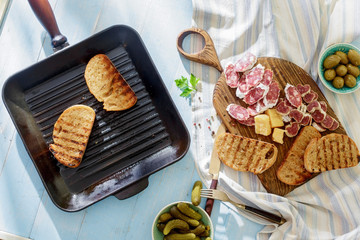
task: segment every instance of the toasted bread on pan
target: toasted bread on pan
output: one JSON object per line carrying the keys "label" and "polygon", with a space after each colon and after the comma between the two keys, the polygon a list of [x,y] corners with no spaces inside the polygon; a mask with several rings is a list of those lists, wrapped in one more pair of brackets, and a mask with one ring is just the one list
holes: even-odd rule
{"label": "toasted bread on pan", "polygon": [[118,71],[111,61],[106,55],[102,54],[98,54],[91,58],[86,67],[84,76],[89,90],[94,96],[97,100],[104,103],[104,109],[108,111],[119,111],[128,109],[137,103],[137,98],[134,92],[129,85]]}
{"label": "toasted bread on pan", "polygon": [[232,134],[228,133],[223,133],[216,138],[215,145],[216,146],[219,159],[226,165],[235,170],[240,171],[249,171],[258,174],[263,172],[269,168],[275,163],[277,156],[278,151],[275,145],[265,142],[253,139]]}
{"label": "toasted bread on pan", "polygon": [[75,168],[79,166],[82,160],[89,138],[95,119],[95,114],[94,110],[90,107],[83,105],[75,105],[66,109],[60,116],[56,122],[54,126],[53,135],[53,139],[54,143],[49,145],[49,149],[57,160],[62,164],[71,168]]}
{"label": "toasted bread on pan", "polygon": [[317,139],[314,139],[310,142],[305,151],[304,162],[305,168],[310,172],[322,172],[335,169],[353,167],[357,165],[359,161],[359,151],[354,141],[349,137],[347,135],[332,133]]}
{"label": "toasted bread on pan", "polygon": [[279,180],[287,184],[292,185],[298,185],[304,182],[313,175],[305,169],[304,163],[304,159],[305,149],[312,139],[321,137],[321,134],[314,127],[310,126],[305,126],[299,133],[284,159],[277,171],[277,176]]}

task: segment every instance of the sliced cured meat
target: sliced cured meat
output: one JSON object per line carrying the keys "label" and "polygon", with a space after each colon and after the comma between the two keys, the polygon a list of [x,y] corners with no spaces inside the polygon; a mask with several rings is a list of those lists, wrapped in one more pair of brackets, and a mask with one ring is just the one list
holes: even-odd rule
{"label": "sliced cured meat", "polygon": [[248,74],[246,74],[246,80],[245,80],[249,88],[249,89],[258,85],[262,79],[264,74],[265,68],[260,64],[259,64],[254,67],[254,68],[250,70]]}
{"label": "sliced cured meat", "polygon": [[269,86],[269,90],[265,97],[263,98],[264,104],[270,108],[275,107],[279,99],[280,93],[280,89],[278,83],[275,81],[273,81]]}
{"label": "sliced cured meat", "polygon": [[323,132],[327,130],[324,128],[319,124],[315,122],[314,123],[313,121],[312,126],[320,132]]}
{"label": "sliced cured meat", "polygon": [[289,137],[293,137],[297,135],[299,131],[300,127],[300,125],[296,122],[292,122],[286,126],[285,127],[285,134]]}
{"label": "sliced cured meat", "polygon": [[287,102],[283,100],[279,102],[276,107],[277,112],[282,115],[288,115],[290,112],[292,108],[287,105],[286,103]]}
{"label": "sliced cured meat", "polygon": [[263,77],[261,81],[261,83],[268,86],[272,83],[273,77],[273,71],[270,69],[265,69]]}
{"label": "sliced cured meat", "polygon": [[317,110],[321,109],[321,105],[318,101],[314,100],[316,101],[313,101],[307,105],[307,109],[306,109],[309,113],[313,113],[316,109]]}
{"label": "sliced cured meat", "polygon": [[309,84],[301,85],[303,84],[298,84],[296,87],[299,92],[303,98],[303,96],[304,96],[311,91],[311,88]]}
{"label": "sliced cured meat", "polygon": [[334,121],[332,125],[329,129],[330,131],[334,131],[335,130],[339,127],[339,122],[338,121],[334,119]]}
{"label": "sliced cured meat", "polygon": [[236,96],[241,99],[245,97],[245,94],[249,91],[249,87],[246,82],[246,76],[247,72],[245,72],[240,78],[238,84],[236,92]]}
{"label": "sliced cured meat", "polygon": [[246,108],[243,107],[239,105],[235,104],[229,104],[226,109],[230,116],[236,119],[237,120],[244,121],[242,120],[247,120],[249,117],[250,116],[249,113]]}
{"label": "sliced cured meat", "polygon": [[290,84],[287,84],[284,91],[285,91],[286,98],[290,103],[293,107],[297,108],[301,106],[302,102],[302,98],[300,93],[299,92],[296,87]]}
{"label": "sliced cured meat", "polygon": [[312,113],[311,114],[312,117],[315,122],[320,123],[325,119],[326,115],[326,113],[321,109],[317,109],[319,110],[316,110]]}
{"label": "sliced cured meat", "polygon": [[243,101],[247,104],[251,105],[256,103],[257,102],[261,99],[265,97],[269,90],[269,86],[266,86],[262,84],[259,84],[259,85],[251,89],[246,93],[244,98]]}
{"label": "sliced cured meat", "polygon": [[247,109],[249,113],[250,116],[255,116],[259,114],[258,110],[257,112],[257,107],[258,103],[251,105],[247,107]]}
{"label": "sliced cured meat", "polygon": [[248,52],[243,56],[236,62],[234,68],[235,66],[235,71],[240,72],[245,72],[245,71],[250,69],[253,67],[257,60],[257,57],[253,54],[250,52]]}
{"label": "sliced cured meat", "polygon": [[255,126],[255,123],[254,116],[250,116],[247,120],[238,120],[238,122],[244,125],[249,126]]}
{"label": "sliced cured meat", "polygon": [[321,123],[321,126],[328,129],[331,128],[332,125],[335,119],[331,117],[331,116],[327,114],[324,119]]}
{"label": "sliced cured meat", "polygon": [[327,103],[324,101],[319,101],[321,108],[324,112],[327,112]]}
{"label": "sliced cured meat", "polygon": [[226,83],[229,87],[234,88],[236,88],[238,86],[240,78],[238,73],[234,70],[234,65],[232,64],[230,64],[226,66],[225,71],[225,77]]}
{"label": "sliced cured meat", "polygon": [[301,122],[304,117],[304,113],[303,113],[297,109],[292,109],[289,114],[289,117],[293,119],[298,123],[302,123]]}
{"label": "sliced cured meat", "polygon": [[261,113],[262,113],[268,109],[270,108],[264,104],[263,99],[262,99],[255,104],[248,106],[248,108],[247,109],[250,115],[251,116],[255,116]]}
{"label": "sliced cured meat", "polygon": [[306,94],[303,98],[304,101],[309,104],[310,103],[313,101],[317,100],[318,96],[319,95],[315,92],[311,90],[310,92]]}
{"label": "sliced cured meat", "polygon": [[311,124],[312,120],[312,119],[311,115],[306,113],[303,118],[301,122],[300,121],[300,125],[307,126]]}

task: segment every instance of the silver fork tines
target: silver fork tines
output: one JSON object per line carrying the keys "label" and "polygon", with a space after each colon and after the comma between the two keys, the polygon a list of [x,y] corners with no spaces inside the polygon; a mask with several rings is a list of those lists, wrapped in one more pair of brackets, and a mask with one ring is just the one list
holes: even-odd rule
{"label": "silver fork tines", "polygon": [[257,216],[267,220],[274,223],[280,224],[280,225],[286,222],[286,220],[280,216],[271,213],[260,209],[255,208],[242,204],[235,203],[235,202],[231,200],[225,192],[219,190],[213,189],[201,189],[201,192],[200,196],[206,198],[210,198],[223,201],[225,202],[229,202],[235,206],[250,213],[254,214]]}

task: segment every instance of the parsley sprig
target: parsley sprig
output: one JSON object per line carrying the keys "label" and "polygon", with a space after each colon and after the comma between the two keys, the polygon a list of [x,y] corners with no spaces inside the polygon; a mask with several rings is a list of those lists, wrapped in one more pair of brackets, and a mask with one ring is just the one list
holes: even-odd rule
{"label": "parsley sprig", "polygon": [[181,76],[181,78],[175,80],[176,86],[183,92],[179,95],[183,97],[188,97],[192,92],[196,92],[196,86],[200,79],[195,77],[191,72],[190,79],[189,81],[186,77]]}

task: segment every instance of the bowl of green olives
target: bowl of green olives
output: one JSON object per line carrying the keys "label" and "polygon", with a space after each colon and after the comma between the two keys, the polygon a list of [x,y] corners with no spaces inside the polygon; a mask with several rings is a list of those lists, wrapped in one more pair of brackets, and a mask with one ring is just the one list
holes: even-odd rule
{"label": "bowl of green olives", "polygon": [[346,94],[351,93],[357,90],[360,86],[360,50],[352,44],[344,43],[337,43],[339,44],[334,44],[325,49],[320,55],[318,65],[318,69],[319,77],[323,84],[330,90],[336,93],[342,94]]}
{"label": "bowl of green olives", "polygon": [[190,202],[183,201],[173,202],[174,203],[169,204],[160,210],[154,220],[152,227],[152,240],[168,240],[177,239],[186,240],[191,239],[212,240],[214,239],[213,235],[214,235],[213,227],[211,219],[204,209],[199,206],[195,206]]}

